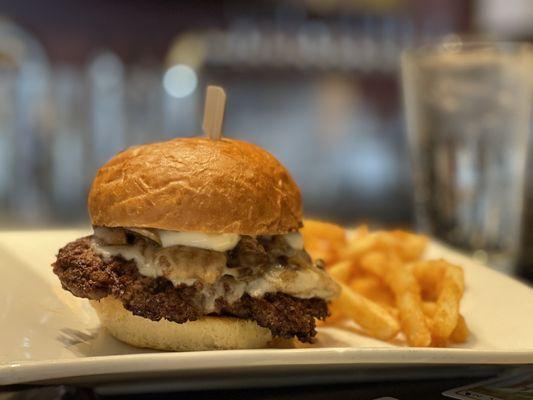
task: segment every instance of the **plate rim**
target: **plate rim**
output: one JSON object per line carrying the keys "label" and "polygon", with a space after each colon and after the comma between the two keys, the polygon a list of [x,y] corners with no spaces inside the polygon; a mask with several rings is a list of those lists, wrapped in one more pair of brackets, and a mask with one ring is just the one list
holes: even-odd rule
{"label": "plate rim", "polygon": [[337,347],[333,348],[235,350],[214,351],[145,353],[104,356],[94,356],[75,359],[57,359],[34,361],[21,361],[0,365],[0,385],[30,382],[61,378],[67,378],[106,374],[128,374],[145,371],[160,372],[200,371],[204,370],[221,371],[227,369],[240,369],[252,367],[263,368],[272,368],[282,366],[305,366],[309,367],[330,366],[362,367],[366,365],[376,367],[436,365],[514,365],[533,363],[533,349],[505,350],[501,349],[487,350],[479,350],[460,348],[358,348]]}

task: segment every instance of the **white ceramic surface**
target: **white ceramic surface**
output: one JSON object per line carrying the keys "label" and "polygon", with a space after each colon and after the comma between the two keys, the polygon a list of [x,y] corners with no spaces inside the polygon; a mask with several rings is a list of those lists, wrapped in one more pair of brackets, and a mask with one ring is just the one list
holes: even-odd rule
{"label": "white ceramic surface", "polygon": [[206,376],[230,384],[232,371],[236,374],[235,382],[243,382],[239,371],[246,370],[248,374],[265,375],[286,371],[295,374],[302,372],[309,377],[348,368],[351,374],[358,373],[362,379],[371,379],[387,370],[399,375],[413,367],[423,367],[429,375],[432,367],[471,364],[520,364],[533,363],[533,290],[525,285],[479,264],[434,242],[428,252],[431,257],[444,257],[465,267],[466,291],[461,309],[472,332],[472,338],[467,344],[447,349],[420,349],[397,346],[358,335],[347,330],[324,328],[320,330],[318,343],[310,348],[168,353],[137,349],[118,342],[101,329],[94,313],[85,300],[74,297],[62,289],[50,266],[59,247],[76,238],[85,235],[87,231],[22,231],[0,233],[0,384],[8,384],[43,381],[125,380],[146,377],[165,379],[171,378],[185,387],[206,387]]}

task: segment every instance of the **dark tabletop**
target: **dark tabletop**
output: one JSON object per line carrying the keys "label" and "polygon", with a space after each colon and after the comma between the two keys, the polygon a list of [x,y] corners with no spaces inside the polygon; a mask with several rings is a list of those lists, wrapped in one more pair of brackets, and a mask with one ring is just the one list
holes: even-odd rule
{"label": "dark tabletop", "polygon": [[219,399],[250,400],[254,399],[263,400],[277,399],[282,400],[319,400],[346,399],[371,400],[375,399],[390,400],[419,400],[442,399],[446,398],[441,393],[446,390],[480,381],[493,377],[489,375],[485,377],[427,380],[414,380],[404,381],[305,386],[300,386],[277,388],[263,388],[228,390],[217,390],[171,393],[148,394],[113,396],[100,396],[96,394],[89,388],[81,388],[65,386],[45,387],[17,386],[0,389],[0,400],[68,400],[72,399],[135,400],[192,399],[203,400]]}

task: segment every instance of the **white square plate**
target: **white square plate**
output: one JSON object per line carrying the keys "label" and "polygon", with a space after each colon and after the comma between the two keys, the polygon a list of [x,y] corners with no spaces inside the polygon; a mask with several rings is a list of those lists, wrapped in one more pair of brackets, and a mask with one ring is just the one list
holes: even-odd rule
{"label": "white square plate", "polygon": [[[465,368],[457,367],[467,365],[468,374],[472,375],[483,365],[524,364],[533,363],[533,290],[520,282],[498,273],[437,243],[432,243],[428,251],[429,257],[444,257],[464,267],[467,288],[461,308],[472,332],[470,342],[454,348],[410,348],[394,345],[358,335],[349,331],[332,328],[320,329],[318,343],[309,348],[166,353],[137,349],[118,342],[100,328],[98,320],[86,300],[77,298],[62,289],[50,266],[58,249],[71,240],[86,235],[88,231],[27,231],[23,232],[0,232],[0,385],[35,382],[129,382],[122,387],[131,390],[153,390],[147,380],[159,380],[158,388],[171,382],[169,388],[197,388],[247,386],[269,381],[279,384],[284,376],[294,383],[340,380],[362,380],[404,378],[416,372],[417,377],[462,375]],[[133,389],[132,381],[138,381],[143,378],[144,388]]]}

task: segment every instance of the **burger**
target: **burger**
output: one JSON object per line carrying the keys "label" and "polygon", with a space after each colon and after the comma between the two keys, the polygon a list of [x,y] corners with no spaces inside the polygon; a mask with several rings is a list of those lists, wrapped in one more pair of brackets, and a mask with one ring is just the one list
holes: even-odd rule
{"label": "burger", "polygon": [[320,261],[313,261],[305,250],[299,230],[302,226],[301,194],[297,186],[285,168],[271,154],[252,144],[231,139],[180,138],[172,140],[133,147],[121,152],[100,168],[90,188],[88,209],[94,231],[92,235],[75,240],[59,250],[53,269],[64,288],[76,296],[89,299],[104,327],[116,338],[133,346],[165,350],[193,350],[263,348],[278,338],[311,342],[316,334],[315,321],[328,317],[328,302],[339,294],[339,286],[326,274]]}

